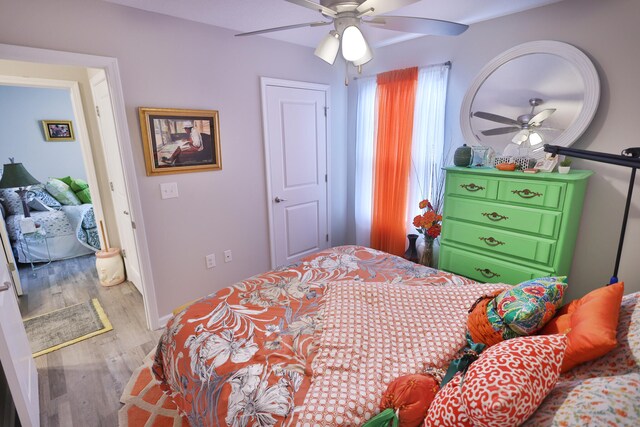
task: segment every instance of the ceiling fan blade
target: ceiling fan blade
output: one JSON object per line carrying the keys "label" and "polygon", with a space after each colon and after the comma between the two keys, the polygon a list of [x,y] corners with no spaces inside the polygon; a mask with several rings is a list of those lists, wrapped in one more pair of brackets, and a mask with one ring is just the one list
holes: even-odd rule
{"label": "ceiling fan blade", "polygon": [[298,28],[307,27],[312,27],[323,26],[331,24],[333,22],[319,21],[320,22],[304,23],[272,28],[237,34],[235,36],[249,36],[280,31]]}
{"label": "ceiling fan blade", "polygon": [[452,36],[459,35],[468,29],[468,25],[445,21],[427,18],[396,16],[378,16],[370,20],[363,20],[364,23],[380,26],[386,29],[413,33],[433,35]]}
{"label": "ceiling fan blade", "polygon": [[420,0],[366,0],[355,10],[362,15],[378,15],[392,11],[417,2]]}
{"label": "ceiling fan blade", "polygon": [[539,125],[545,120],[551,116],[556,110],[556,109],[551,108],[553,109],[546,109],[537,114],[532,118],[529,120],[528,124],[531,125]]}
{"label": "ceiling fan blade", "polygon": [[506,127],[490,129],[489,130],[481,131],[482,134],[486,136],[490,136],[501,135],[515,132],[521,129],[519,128],[521,127],[517,127],[513,126],[515,127]]}
{"label": "ceiling fan blade", "polygon": [[520,123],[517,121],[506,117],[491,113],[478,111],[473,113],[473,116],[487,120],[493,121],[499,123],[517,126],[520,127]]}
{"label": "ceiling fan blade", "polygon": [[286,1],[310,9],[317,11],[327,16],[332,17],[337,17],[337,12],[327,7],[309,0],[284,0]]}

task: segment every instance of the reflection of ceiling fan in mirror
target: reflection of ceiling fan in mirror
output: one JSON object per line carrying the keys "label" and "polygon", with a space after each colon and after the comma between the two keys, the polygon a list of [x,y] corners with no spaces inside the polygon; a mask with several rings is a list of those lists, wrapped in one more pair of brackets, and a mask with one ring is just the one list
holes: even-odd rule
{"label": "reflection of ceiling fan in mirror", "polygon": [[482,135],[489,136],[502,135],[517,132],[515,136],[511,139],[514,144],[534,146],[543,142],[543,137],[540,131],[549,130],[560,130],[552,128],[543,128],[542,124],[557,110],[554,108],[545,109],[535,114],[535,109],[544,102],[538,98],[532,98],[528,101],[531,107],[531,112],[527,114],[521,115],[514,119],[491,113],[479,111],[473,113],[473,116],[495,122],[510,125],[506,127],[502,127],[481,131]]}
{"label": "reflection of ceiling fan in mirror", "polygon": [[371,49],[359,28],[362,23],[376,26],[380,28],[411,33],[434,35],[459,35],[467,29],[467,25],[446,21],[416,17],[392,16],[380,15],[400,8],[419,1],[420,0],[321,0],[317,3],[310,0],[284,0],[316,11],[332,21],[322,21],[290,25],[238,34],[238,36],[254,35],[305,27],[313,27],[334,24],[335,30],[330,31],[320,43],[314,54],[330,64],[334,63],[340,47],[345,60],[358,67],[370,61],[373,57]]}

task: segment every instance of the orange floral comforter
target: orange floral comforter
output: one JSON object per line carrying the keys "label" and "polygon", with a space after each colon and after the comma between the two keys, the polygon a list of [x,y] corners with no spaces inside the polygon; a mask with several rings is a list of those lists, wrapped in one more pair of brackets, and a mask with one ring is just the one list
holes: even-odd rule
{"label": "orange floral comforter", "polygon": [[477,283],[468,279],[418,265],[389,254],[358,246],[343,246],[320,252],[292,266],[253,277],[202,299],[188,307],[169,322],[160,342],[154,364],[155,375],[193,426],[288,426],[297,424],[313,374],[312,363],[318,350],[318,333],[321,329],[323,296],[328,283],[387,282],[391,284],[409,282],[420,285],[460,286]]}

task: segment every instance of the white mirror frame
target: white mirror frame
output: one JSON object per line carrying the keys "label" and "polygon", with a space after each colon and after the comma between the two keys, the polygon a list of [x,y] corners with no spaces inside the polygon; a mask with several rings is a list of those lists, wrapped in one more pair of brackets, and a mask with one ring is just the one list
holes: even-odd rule
{"label": "white mirror frame", "polygon": [[529,54],[552,54],[563,58],[574,66],[583,79],[585,90],[583,106],[578,116],[568,128],[552,142],[552,144],[567,147],[573,144],[586,130],[596,113],[600,98],[600,81],[595,67],[591,60],[579,49],[567,43],[549,40],[541,40],[526,43],[516,46],[502,53],[489,62],[476,77],[464,97],[460,112],[460,124],[466,144],[475,145],[479,144],[471,127],[471,107],[477,92],[488,77],[500,67],[510,61]]}

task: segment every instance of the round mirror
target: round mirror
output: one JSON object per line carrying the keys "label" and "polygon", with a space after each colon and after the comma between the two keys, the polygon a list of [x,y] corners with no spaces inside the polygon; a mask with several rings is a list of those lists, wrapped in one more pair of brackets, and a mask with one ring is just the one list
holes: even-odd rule
{"label": "round mirror", "polygon": [[569,146],[584,132],[595,115],[600,95],[600,84],[595,66],[584,53],[569,44],[555,41],[535,41],[516,46],[490,61],[476,78],[464,98],[460,115],[462,131],[467,143],[492,147],[498,155],[523,155],[539,159],[544,157],[543,144]]}

